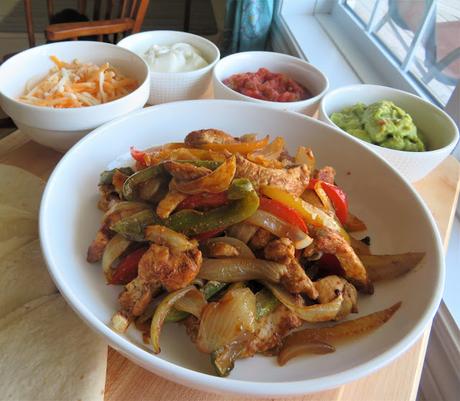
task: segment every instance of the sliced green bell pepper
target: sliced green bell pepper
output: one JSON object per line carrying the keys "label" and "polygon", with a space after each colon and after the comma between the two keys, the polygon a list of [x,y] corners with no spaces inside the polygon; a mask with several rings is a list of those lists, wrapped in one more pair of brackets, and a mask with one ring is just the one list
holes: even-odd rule
{"label": "sliced green bell pepper", "polygon": [[198,167],[204,167],[213,170],[217,169],[222,163],[222,161],[206,160],[174,160],[178,163],[188,163]]}
{"label": "sliced green bell pepper", "polygon": [[162,165],[158,165],[154,166],[151,166],[144,169],[140,170],[133,174],[124,182],[123,189],[123,195],[124,199],[129,201],[138,199],[137,198],[138,193],[137,188],[138,185],[158,176],[164,174],[164,169]]}
{"label": "sliced green bell pepper", "polygon": [[99,185],[111,185],[112,183],[113,176],[114,174],[117,170],[124,174],[128,176],[130,176],[135,172],[129,167],[120,167],[122,168],[117,168],[110,170],[103,171],[100,175]]}
{"label": "sliced green bell pepper", "polygon": [[188,236],[191,236],[221,228],[227,227],[245,220],[253,214],[259,208],[259,198],[253,187],[249,180],[245,179],[235,179],[232,183],[228,191],[228,197],[234,201],[226,205],[211,210],[206,212],[200,212],[188,209],[182,210],[170,216],[164,223],[168,227],[175,231],[180,232]]}
{"label": "sliced green bell pepper", "polygon": [[130,240],[137,241],[145,241],[145,229],[148,225],[152,225],[157,224],[164,225],[160,218],[156,214],[154,210],[150,209],[146,209],[136,213],[118,221],[109,228]]}

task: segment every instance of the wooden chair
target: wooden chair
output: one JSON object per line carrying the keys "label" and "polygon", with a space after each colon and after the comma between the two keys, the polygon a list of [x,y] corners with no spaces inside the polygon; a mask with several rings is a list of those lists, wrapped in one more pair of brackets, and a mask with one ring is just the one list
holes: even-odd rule
{"label": "wooden chair", "polygon": [[[119,34],[125,35],[139,32],[143,23],[149,4],[149,0],[120,0],[117,11],[114,0],[95,0],[93,11],[92,20],[83,22],[71,22],[51,24],[45,28],[45,36],[48,41],[77,40],[78,38],[90,36],[95,36],[100,40],[116,42]],[[32,19],[31,4],[32,0],[24,0],[25,11],[29,43],[31,47],[35,46],[35,38]],[[77,5],[79,13],[88,16],[86,0],[77,0]],[[54,16],[54,0],[46,0],[49,21]],[[103,11],[103,3],[105,3],[105,10]],[[113,35],[110,41],[109,35]]]}

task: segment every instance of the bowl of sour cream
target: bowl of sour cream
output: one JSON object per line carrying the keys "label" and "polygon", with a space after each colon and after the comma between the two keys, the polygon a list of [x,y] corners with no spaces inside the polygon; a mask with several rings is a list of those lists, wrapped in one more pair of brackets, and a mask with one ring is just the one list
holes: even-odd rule
{"label": "bowl of sour cream", "polygon": [[118,45],[131,51],[142,57],[149,67],[150,73],[150,94],[148,103],[153,105],[175,101],[196,99],[201,97],[209,87],[212,77],[212,70],[220,57],[219,49],[210,41],[202,37],[185,32],[175,31],[147,31],[128,36],[119,42]]}

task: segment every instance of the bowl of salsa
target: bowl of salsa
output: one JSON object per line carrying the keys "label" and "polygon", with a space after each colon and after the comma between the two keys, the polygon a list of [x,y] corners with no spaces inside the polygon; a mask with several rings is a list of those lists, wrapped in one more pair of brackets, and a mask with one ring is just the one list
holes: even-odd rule
{"label": "bowl of salsa", "polygon": [[214,97],[220,99],[241,100],[265,104],[269,107],[297,112],[311,116],[315,113],[321,100],[328,88],[328,81],[326,76],[319,70],[311,64],[296,57],[274,52],[263,52],[255,51],[238,53],[228,56],[220,60],[216,65],[213,72],[213,81]]}

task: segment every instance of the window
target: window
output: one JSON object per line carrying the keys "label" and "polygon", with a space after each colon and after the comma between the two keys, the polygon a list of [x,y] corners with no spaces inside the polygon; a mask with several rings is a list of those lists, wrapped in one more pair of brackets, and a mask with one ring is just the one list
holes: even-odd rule
{"label": "window", "polygon": [[[324,71],[330,79],[331,88],[362,82],[390,86],[417,94],[445,108],[460,126],[460,32],[455,31],[460,28],[460,0],[279,0],[272,40],[275,50],[288,52],[304,57]],[[447,271],[450,283],[456,283],[460,277],[457,269],[459,252],[458,241],[460,234],[460,207],[459,203],[447,258]],[[445,290],[450,292],[444,299],[460,327],[459,294],[448,285]],[[451,28],[443,45],[440,26]],[[429,51],[438,53],[437,64],[431,59],[427,59]],[[436,48],[430,48],[426,43],[434,40],[431,35],[436,35]],[[460,144],[453,155],[460,159]],[[441,74],[450,74],[451,81],[445,79]],[[445,66],[451,67],[447,72]],[[400,19],[406,21],[406,26]],[[448,46],[452,49],[446,52]],[[286,45],[283,49],[283,40]]]}
{"label": "window", "polygon": [[460,1],[450,0],[347,0],[340,4],[344,9],[355,17],[358,23],[371,39],[379,43],[400,68],[402,73],[412,79],[419,85],[440,105],[445,106],[448,102],[456,86],[460,80]]}
{"label": "window", "polygon": [[[390,86],[417,94],[435,103],[449,112],[460,126],[460,0],[278,0],[272,32],[272,45],[275,51],[287,52],[304,58],[316,65],[329,77],[331,88],[358,83],[370,83]],[[458,372],[460,311],[460,294],[455,286],[460,278],[458,267],[460,230],[460,205],[452,229],[447,261],[447,285],[438,316],[433,326],[432,337],[421,386],[423,395],[429,394],[429,399],[451,399],[440,395],[439,389],[456,392],[458,388],[458,377],[449,373]],[[453,154],[460,160],[460,144]],[[436,364],[435,355],[440,362]]]}

